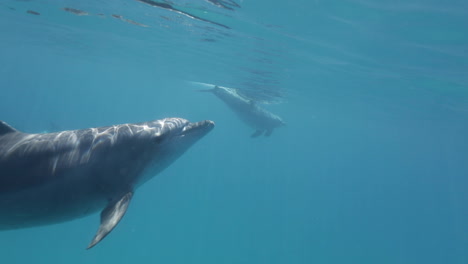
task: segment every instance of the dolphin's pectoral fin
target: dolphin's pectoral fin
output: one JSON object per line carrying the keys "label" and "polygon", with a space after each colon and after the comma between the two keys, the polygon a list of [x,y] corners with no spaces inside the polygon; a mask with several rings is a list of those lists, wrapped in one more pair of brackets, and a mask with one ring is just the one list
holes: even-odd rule
{"label": "dolphin's pectoral fin", "polygon": [[261,133],[262,135],[264,131],[262,130],[256,130],[251,136],[251,138],[255,138],[261,135]]}
{"label": "dolphin's pectoral fin", "polygon": [[89,249],[93,247],[108,235],[115,227],[119,222],[124,215],[127,209],[133,194],[132,192],[128,192],[122,197],[120,199],[110,203],[101,213],[101,223],[99,229],[91,242],[86,249]]}
{"label": "dolphin's pectoral fin", "polygon": [[273,131],[273,129],[268,129],[265,134],[264,136],[267,137],[271,136],[271,135]]}

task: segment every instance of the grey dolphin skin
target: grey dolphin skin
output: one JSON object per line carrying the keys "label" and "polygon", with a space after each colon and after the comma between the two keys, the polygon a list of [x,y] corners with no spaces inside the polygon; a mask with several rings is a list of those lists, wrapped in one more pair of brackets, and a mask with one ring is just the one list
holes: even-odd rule
{"label": "grey dolphin skin", "polygon": [[[226,104],[227,104],[230,109],[235,112],[240,119],[256,131],[250,136],[254,138],[262,135],[266,136],[270,136],[274,129],[285,125],[282,119],[278,116],[260,107],[253,101],[239,94],[237,90],[233,88],[231,88],[213,85],[214,89],[198,90],[201,92],[209,92],[214,94]],[[208,85],[210,84],[199,83],[198,84]]]}
{"label": "grey dolphin skin", "polygon": [[136,188],[166,168],[195,143],[213,129],[214,125],[213,121],[204,121],[193,123],[181,118],[168,118],[147,122],[40,134],[31,134],[20,132],[0,120],[0,230],[16,229],[58,223],[82,217],[101,210],[101,222],[98,230],[88,249],[100,242],[117,224],[124,215]]}

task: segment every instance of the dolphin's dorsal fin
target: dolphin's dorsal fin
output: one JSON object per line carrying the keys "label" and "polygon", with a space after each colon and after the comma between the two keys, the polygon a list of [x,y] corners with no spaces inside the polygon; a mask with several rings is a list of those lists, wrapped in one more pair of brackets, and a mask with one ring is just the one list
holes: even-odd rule
{"label": "dolphin's dorsal fin", "polygon": [[119,222],[124,215],[127,209],[133,195],[133,192],[128,192],[118,200],[110,203],[101,213],[101,223],[99,229],[91,242],[86,249],[89,249],[93,247],[108,235],[115,227]]}
{"label": "dolphin's dorsal fin", "polygon": [[0,135],[4,135],[5,134],[14,132],[18,132],[18,131],[9,125],[5,122],[4,121],[0,121]]}

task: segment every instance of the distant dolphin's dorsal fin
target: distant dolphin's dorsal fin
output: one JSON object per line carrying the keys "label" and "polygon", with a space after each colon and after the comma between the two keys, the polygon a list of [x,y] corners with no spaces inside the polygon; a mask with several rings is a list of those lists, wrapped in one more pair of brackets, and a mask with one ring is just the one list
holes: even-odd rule
{"label": "distant dolphin's dorsal fin", "polygon": [[115,227],[119,222],[124,215],[127,209],[133,195],[133,192],[128,192],[118,200],[110,203],[101,213],[101,223],[99,229],[91,242],[86,249],[89,249],[93,247],[108,235]]}
{"label": "distant dolphin's dorsal fin", "polygon": [[9,125],[5,122],[4,121],[0,121],[0,135],[3,135],[9,133],[18,132],[18,131]]}

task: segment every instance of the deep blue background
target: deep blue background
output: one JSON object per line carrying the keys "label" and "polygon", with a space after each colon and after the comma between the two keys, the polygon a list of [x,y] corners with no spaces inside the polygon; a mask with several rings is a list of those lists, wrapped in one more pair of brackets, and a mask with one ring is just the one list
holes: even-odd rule
{"label": "deep blue background", "polygon": [[[98,228],[98,214],[63,224],[0,233],[0,257],[2,263],[338,263],[468,263],[468,59],[468,4],[464,1],[373,1],[359,0],[337,1],[242,1],[236,11],[223,10],[204,1],[174,1],[176,7],[232,27],[226,29],[135,1],[4,1],[0,1],[0,119],[25,132],[73,129],[178,116],[195,121],[210,119],[216,122],[216,128],[168,169],[138,190],[126,216],[110,236],[90,252],[83,250]],[[284,118],[288,126],[276,130],[270,138],[250,139],[251,130],[212,95],[195,92],[189,81],[206,82],[248,90],[260,98],[283,102],[264,106]],[[79,16],[63,11],[62,7],[73,7],[90,12],[89,16]],[[149,26],[141,27],[113,18],[113,13]],[[27,9],[39,12],[40,16],[28,14]]]}

